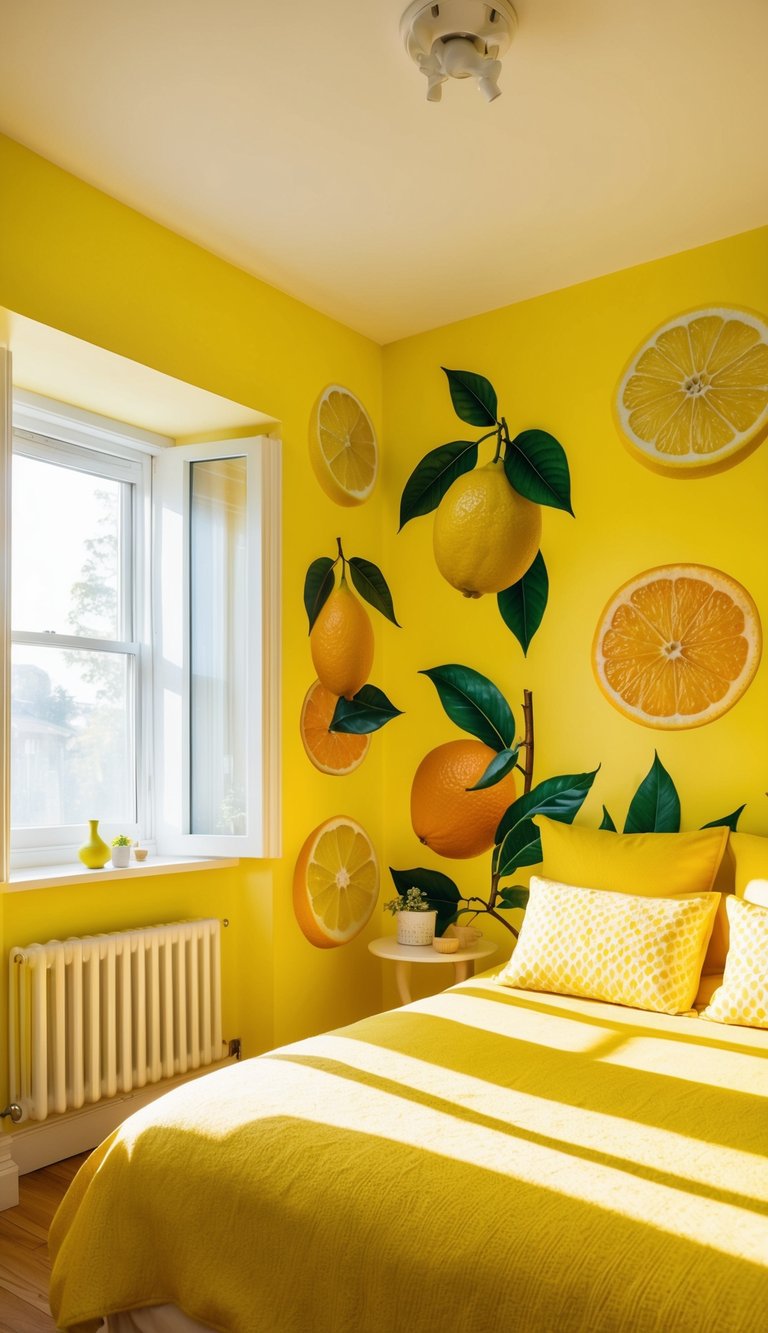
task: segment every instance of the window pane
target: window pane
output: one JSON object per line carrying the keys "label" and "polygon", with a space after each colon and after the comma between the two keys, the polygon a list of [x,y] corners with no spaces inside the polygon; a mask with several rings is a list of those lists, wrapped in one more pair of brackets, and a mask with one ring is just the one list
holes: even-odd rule
{"label": "window pane", "polygon": [[14,454],[12,468],[13,522],[12,545],[12,626],[16,630],[73,634],[102,638],[130,637],[130,630],[120,626],[121,493],[125,483]]}
{"label": "window pane", "polygon": [[191,579],[191,677],[190,688],[191,752],[191,833],[245,834],[246,730],[246,619],[246,459],[236,458],[191,463],[190,575]]}
{"label": "window pane", "polygon": [[49,827],[83,823],[92,818],[129,825],[136,822],[136,796],[133,778],[132,725],[132,658],[123,654],[12,646],[11,733],[11,780],[12,826],[16,828]]}

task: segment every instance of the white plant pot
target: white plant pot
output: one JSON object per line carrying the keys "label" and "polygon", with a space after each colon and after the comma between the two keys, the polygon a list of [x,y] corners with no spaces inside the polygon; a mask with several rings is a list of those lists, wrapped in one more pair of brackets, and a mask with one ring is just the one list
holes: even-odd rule
{"label": "white plant pot", "polygon": [[431,945],[435,932],[437,911],[400,911],[396,914],[397,920],[397,942],[404,945],[421,946]]}
{"label": "white plant pot", "polygon": [[111,847],[111,860],[114,868],[125,868],[129,866],[131,846],[124,846],[120,845]]}

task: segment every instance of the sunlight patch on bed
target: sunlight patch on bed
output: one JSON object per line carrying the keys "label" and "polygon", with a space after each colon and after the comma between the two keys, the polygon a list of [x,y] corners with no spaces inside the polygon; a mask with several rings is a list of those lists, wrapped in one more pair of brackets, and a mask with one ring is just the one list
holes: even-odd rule
{"label": "sunlight patch on bed", "polygon": [[[765,1266],[768,1248],[768,1161],[749,1155],[750,1198],[734,1203],[725,1198],[736,1166],[744,1179],[744,1155],[732,1148],[692,1143],[683,1136],[623,1119],[518,1094],[372,1045],[363,1061],[359,1043],[331,1035],[306,1043],[306,1059],[330,1062],[327,1069],[302,1062],[301,1043],[276,1061],[281,1107],[291,1105],[294,1118],[386,1140],[448,1158],[584,1202],[669,1233],[695,1235],[699,1243]],[[345,1095],[339,1096],[339,1074],[330,1063],[346,1058],[373,1081],[367,1084],[345,1074]],[[451,1109],[449,1098],[470,1109],[474,1100],[483,1107],[479,1124]],[[372,1085],[377,1079],[402,1083],[402,1093]],[[407,1085],[426,1090],[422,1102],[407,1094]],[[670,1174],[675,1205],[670,1209]]]}

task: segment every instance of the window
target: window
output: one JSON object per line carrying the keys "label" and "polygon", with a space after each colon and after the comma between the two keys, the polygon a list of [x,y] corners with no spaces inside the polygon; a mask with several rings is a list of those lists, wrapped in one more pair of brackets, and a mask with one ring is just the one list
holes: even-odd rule
{"label": "window", "polygon": [[277,441],[264,437],[183,447],[28,394],[17,394],[12,439],[9,563],[10,618],[5,627],[5,764],[12,863],[18,866],[70,861],[95,817],[106,840],[120,832],[155,844],[160,855],[271,856],[278,851],[278,553],[279,487]]}
{"label": "window", "polygon": [[29,850],[77,845],[85,820],[98,816],[107,831],[123,832],[135,839],[151,821],[140,792],[147,791],[148,756],[142,725],[146,702],[142,682],[148,668],[143,599],[144,512],[149,486],[149,457],[123,458],[18,430],[13,436],[11,555],[11,708],[10,719],[12,848]]}

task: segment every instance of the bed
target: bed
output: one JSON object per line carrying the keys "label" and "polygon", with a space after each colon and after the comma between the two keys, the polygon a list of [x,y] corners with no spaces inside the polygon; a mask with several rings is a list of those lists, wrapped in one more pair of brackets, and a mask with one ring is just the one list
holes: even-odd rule
{"label": "bed", "polygon": [[174,1091],[130,1119],[88,1159],[71,1187],[52,1228],[52,1307],[59,1327],[84,1333],[108,1316],[110,1333],[395,1333],[497,1333],[754,1333],[768,1322],[768,1031],[506,987],[487,974],[413,1004],[223,1069]]}

